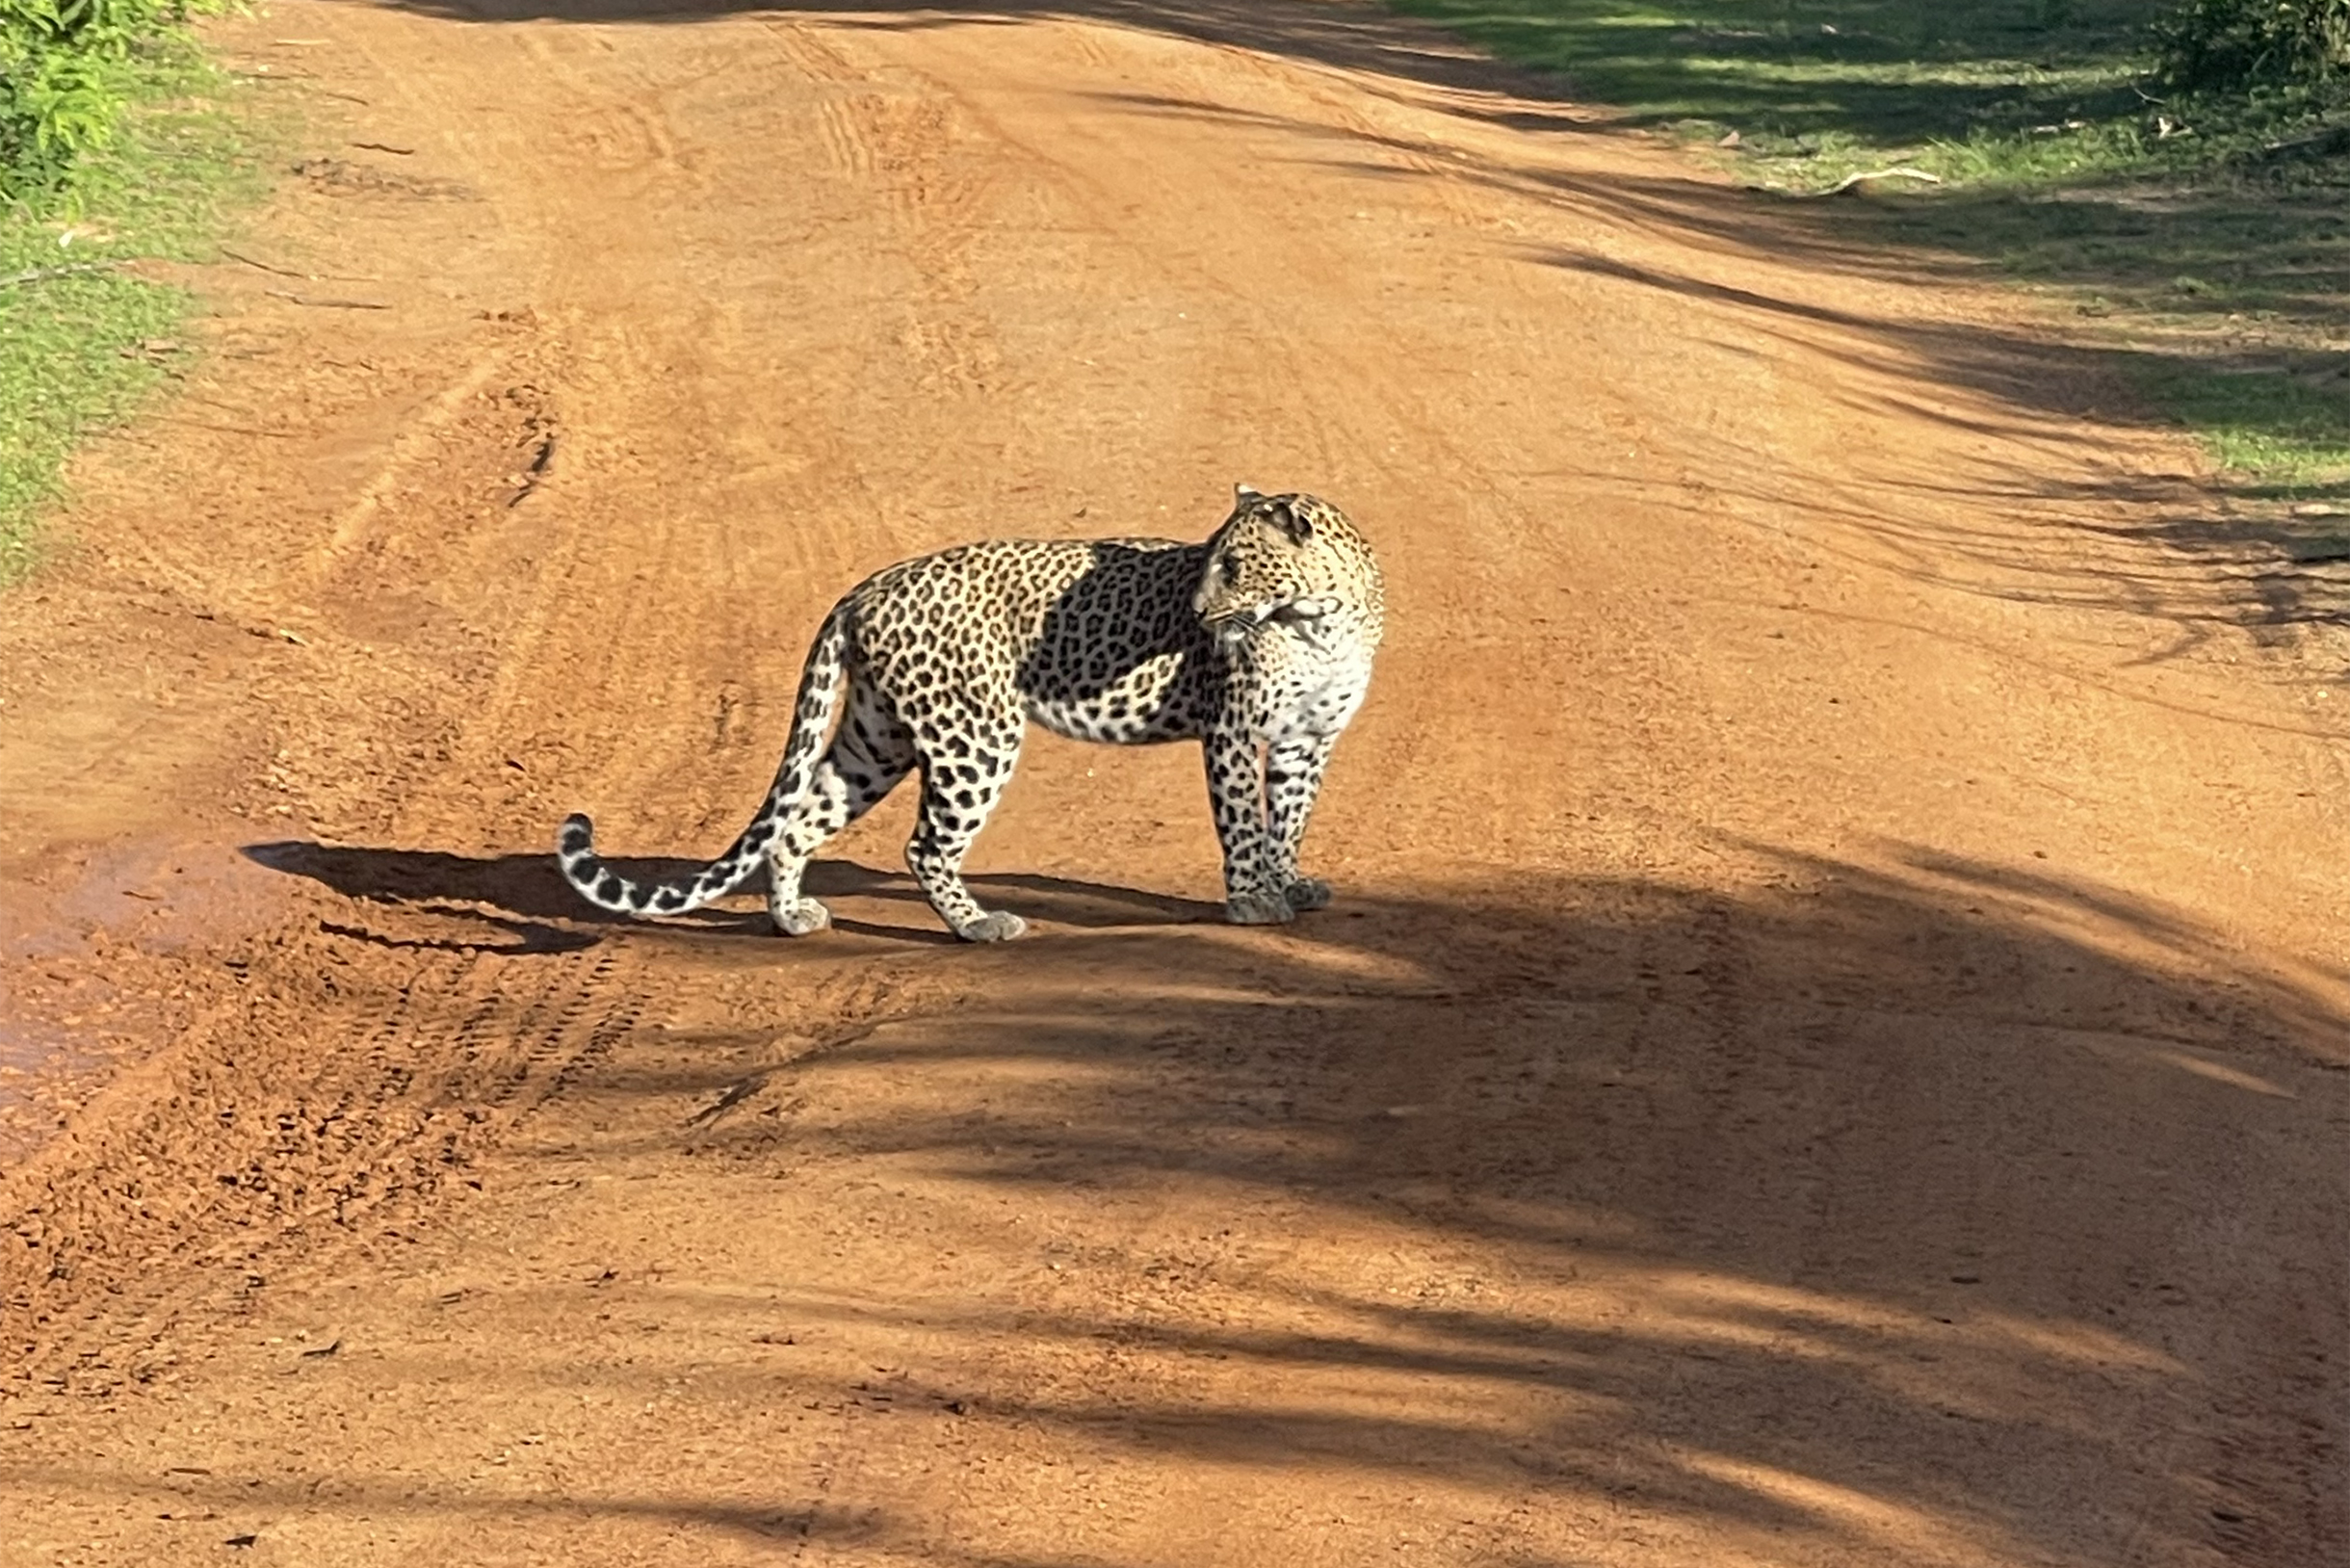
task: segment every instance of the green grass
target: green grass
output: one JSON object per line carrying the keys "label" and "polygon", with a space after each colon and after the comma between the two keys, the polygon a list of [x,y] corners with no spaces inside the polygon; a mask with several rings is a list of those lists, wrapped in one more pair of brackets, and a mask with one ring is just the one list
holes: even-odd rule
{"label": "green grass", "polygon": [[2221,466],[2261,492],[2292,497],[2335,494],[2350,483],[2350,379],[2337,368],[2261,367],[2234,369],[2167,363],[2144,369],[2140,384],[2203,435]]}
{"label": "green grass", "polygon": [[2145,104],[2131,86],[2146,65],[2139,30],[2154,9],[2141,0],[1397,0],[1396,9],[1441,22],[1497,54],[1564,75],[1580,95],[1622,108],[1632,120],[1712,141],[1736,132],[1741,161],[1760,184],[1822,185],[1853,170],[1897,161],[1952,178],[2021,175],[2144,158],[2149,148],[2140,124]]}
{"label": "green grass", "polygon": [[2114,359],[2159,411],[2197,433],[2231,483],[2253,494],[2344,493],[2350,479],[2350,169],[2246,171],[2225,158],[2205,169],[2155,178],[2084,180],[2024,192],[1963,187],[1920,199],[1861,204],[1839,221],[1888,244],[1961,252],[1992,260],[2011,276],[2048,291],[2077,313],[2090,340],[2111,342]]}
{"label": "green grass", "polygon": [[2157,409],[2196,431],[2233,483],[2254,494],[2344,493],[2350,479],[2350,104],[2274,96],[2260,101],[2169,101],[2145,79],[2152,61],[2146,30],[2168,0],[1390,0],[1395,10],[1435,20],[1497,55],[1562,75],[1577,97],[1617,107],[1627,121],[1705,144],[1741,180],[1765,192],[1818,193],[1854,172],[1905,166],[1940,176],[1941,186],[1877,184],[1877,199],[1806,203],[1818,225],[1887,247],[1978,257],[2070,302]]}
{"label": "green grass", "polygon": [[122,265],[145,259],[208,260],[229,214],[262,190],[251,117],[237,113],[240,90],[230,78],[183,54],[150,66],[120,144],[91,159],[71,192],[0,209],[0,279],[95,263],[98,270],[34,277],[0,287],[0,587],[20,578],[34,562],[40,519],[59,497],[62,467],[82,436],[133,411],[187,351],[177,337],[194,302],[184,290],[133,276]]}

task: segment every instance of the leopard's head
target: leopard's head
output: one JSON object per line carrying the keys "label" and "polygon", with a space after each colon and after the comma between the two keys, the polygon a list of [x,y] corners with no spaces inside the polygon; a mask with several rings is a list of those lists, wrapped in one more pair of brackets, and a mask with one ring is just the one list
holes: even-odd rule
{"label": "leopard's head", "polygon": [[1335,619],[1351,623],[1346,630],[1376,640],[1382,605],[1379,575],[1367,544],[1336,507],[1308,494],[1266,495],[1237,484],[1234,510],[1213,537],[1193,604],[1203,623],[1221,640],[1237,640],[1267,626],[1302,627],[1310,632],[1319,623]]}

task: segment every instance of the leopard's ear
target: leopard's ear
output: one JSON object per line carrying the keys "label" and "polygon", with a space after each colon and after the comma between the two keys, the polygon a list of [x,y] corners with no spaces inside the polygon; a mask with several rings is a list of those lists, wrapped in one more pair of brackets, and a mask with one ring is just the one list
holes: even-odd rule
{"label": "leopard's ear", "polygon": [[1245,483],[1236,483],[1234,486],[1236,504],[1241,503],[1261,497],[1261,492]]}
{"label": "leopard's ear", "polygon": [[1313,537],[1314,526],[1311,516],[1304,510],[1295,507],[1287,499],[1274,501],[1269,510],[1269,514],[1273,522],[1293,544],[1303,545]]}

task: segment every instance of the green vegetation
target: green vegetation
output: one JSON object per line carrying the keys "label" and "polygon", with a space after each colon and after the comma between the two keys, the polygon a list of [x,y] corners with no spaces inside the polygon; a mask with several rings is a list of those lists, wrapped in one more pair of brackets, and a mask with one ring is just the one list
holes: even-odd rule
{"label": "green vegetation", "polygon": [[2190,91],[2248,92],[2262,90],[2324,95],[2337,78],[2350,68],[2350,0],[2183,0],[2173,10],[2156,18],[2151,31],[2157,50],[2158,73],[2168,85]]}
{"label": "green vegetation", "polygon": [[1887,241],[1987,257],[2017,277],[2052,289],[2110,344],[2113,355],[2158,407],[2202,434],[2219,463],[2246,484],[2309,492],[2350,488],[2350,179],[2340,168],[2244,170],[2221,167],[2191,177],[2096,180],[2036,192],[1962,187],[1915,198],[1859,204],[1840,221]]}
{"label": "green vegetation", "polygon": [[1903,167],[1941,182],[1896,178],[1869,182],[1870,199],[1805,204],[1820,225],[1877,242],[1980,257],[2065,296],[2158,407],[2196,431],[2249,493],[2350,493],[2350,0],[1392,0],[1396,9],[1436,20],[1494,53],[1564,75],[1580,97],[1619,106],[1631,121],[1709,144],[1746,184],[1793,196],[1827,191],[1847,178]]}
{"label": "green vegetation", "polygon": [[1950,178],[2047,177],[2142,154],[2149,141],[2135,84],[2150,64],[2138,33],[2152,13],[2145,0],[1401,0],[1396,9],[1437,19],[1496,53],[1566,75],[1582,96],[1623,107],[1636,120],[1710,141],[1732,135],[1748,174],[1760,184],[1794,188],[1828,184],[1848,171],[1900,162]]}
{"label": "green vegetation", "polygon": [[2251,482],[2255,492],[2295,497],[2321,494],[2337,488],[2350,470],[2350,442],[2345,441],[2345,400],[2339,373],[2322,369],[2303,373],[2307,379],[2283,370],[2186,367],[2173,362],[2146,368],[2141,382],[2206,438],[2222,466]]}
{"label": "green vegetation", "polygon": [[182,352],[175,335],[190,306],[185,291],[137,278],[125,265],[144,259],[201,259],[229,210],[259,188],[259,173],[248,152],[246,121],[227,113],[231,83],[184,53],[145,60],[139,76],[119,78],[123,104],[105,143],[87,146],[65,187],[25,193],[0,213],[0,584],[19,576],[30,562],[32,524],[54,495],[63,462],[81,434],[130,410]]}
{"label": "green vegetation", "polygon": [[187,0],[0,0],[0,195],[18,196],[65,184],[83,157],[114,144],[131,101],[159,61],[176,54],[189,9]]}
{"label": "green vegetation", "polygon": [[1958,182],[2036,186],[2120,173],[2182,173],[2206,169],[2232,154],[2259,154],[2302,121],[2320,121],[2345,98],[2334,86],[2350,71],[2350,0],[2184,0],[2176,11],[2150,0],[1397,0],[1394,9],[1438,21],[1496,54],[1565,75],[1580,95],[1623,108],[1633,121],[1733,144],[1747,174],[1763,187],[1820,188],[1848,172],[1899,162]]}

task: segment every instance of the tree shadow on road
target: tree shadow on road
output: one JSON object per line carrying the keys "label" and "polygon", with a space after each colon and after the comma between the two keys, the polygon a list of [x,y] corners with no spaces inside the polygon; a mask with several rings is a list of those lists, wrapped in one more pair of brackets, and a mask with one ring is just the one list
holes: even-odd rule
{"label": "tree shadow on road", "polygon": [[[2343,1325],[2340,1295],[2293,1261],[2310,1237],[2341,1231],[2327,1160],[2350,1084],[2314,1063],[2340,1063],[2339,974],[2290,980],[2243,973],[2176,912],[2057,876],[1912,852],[1878,870],[1774,855],[1778,885],[1742,897],[1635,882],[1542,878],[1371,900],[1270,937],[1194,928],[989,955],[989,998],[895,1017],[848,1045],[785,1064],[689,1136],[696,1151],[762,1167],[1013,1193],[1039,1218],[1027,1287],[806,1296],[786,1310],[816,1319],[904,1312],[983,1343],[1118,1349],[1089,1385],[984,1391],[982,1405],[1082,1445],[1276,1469],[1331,1461],[1505,1495],[1514,1488],[1743,1529],[1806,1531],[1911,1553],[1963,1542],[2050,1561],[2109,1561],[2111,1517],[2046,1507],[2049,1487],[2142,1507],[2178,1549],[2298,1536],[2340,1512],[2284,1409],[2318,1412],[2288,1387]],[[633,1081],[634,1091],[698,1099],[724,1031]],[[1119,1393],[1110,1368],[1233,1368],[1165,1403]],[[1123,1308],[1058,1307],[1046,1265],[1112,1275]],[[1232,1231],[1086,1219],[1189,1203]],[[2177,1437],[2150,1468],[2149,1430]]]}
{"label": "tree shadow on road", "polygon": [[[671,994],[716,1000],[621,1042],[573,1092],[638,1109],[559,1161],[611,1169],[684,1156],[779,1178],[773,1225],[838,1214],[855,1234],[941,1235],[965,1261],[933,1280],[658,1277],[629,1287],[641,1315],[718,1326],[725,1344],[784,1323],[847,1332],[918,1322],[936,1348],[909,1371],[892,1420],[979,1421],[1085,1455],[1173,1456],[1275,1474],[1354,1466],[1497,1506],[1639,1515],[1660,1529],[1798,1539],[1908,1560],[2109,1562],[2119,1551],[2302,1562],[2349,1522],[2327,1470],[2346,1302],[2317,1254],[2347,1241],[2337,1131],[2350,1120],[2339,968],[2257,971],[2180,912],[2075,879],[1889,846],[1867,866],[1731,844],[1746,892],[1531,872],[1364,894],[1281,931],[1192,925],[1179,901],[1053,877],[1006,882],[1005,902],[1046,923],[1037,942],[943,951],[712,930],[679,943],[657,926],[595,927],[605,941],[657,944]],[[557,916],[542,857],[279,849],[272,861],[362,899],[462,901],[482,922]],[[651,1344],[587,1373],[550,1348],[509,1345],[467,1374],[485,1401],[592,1383],[649,1398],[676,1370]],[[611,1512],[763,1535],[767,1517],[818,1517],[783,1483],[770,1506],[613,1494]],[[733,1410],[862,1398],[819,1376],[747,1363],[699,1385]],[[893,997],[849,1032],[775,1054],[812,990],[836,971]],[[1101,904],[1174,917],[1054,930],[1053,912]],[[890,1498],[829,1499],[887,1548]],[[889,876],[834,866],[841,896],[889,895]],[[556,1513],[600,1518],[599,1490],[582,1486]],[[393,1506],[355,1477],[341,1507]],[[990,1232],[993,1193],[1029,1221]],[[671,1230],[663,1257],[718,1243]]]}

